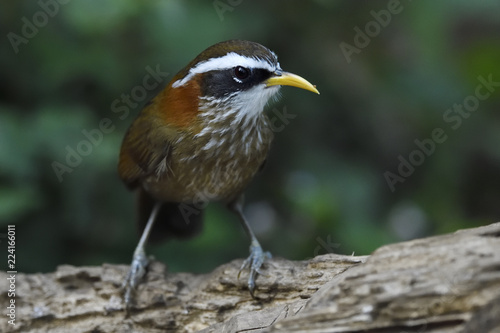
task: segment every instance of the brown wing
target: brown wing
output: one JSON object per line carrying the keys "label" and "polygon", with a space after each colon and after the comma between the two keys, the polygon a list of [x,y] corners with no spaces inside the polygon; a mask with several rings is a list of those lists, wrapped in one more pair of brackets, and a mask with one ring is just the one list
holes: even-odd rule
{"label": "brown wing", "polygon": [[121,149],[118,170],[121,178],[129,188],[136,188],[143,178],[155,172],[160,164],[166,162],[160,167],[165,169],[169,161],[169,153],[172,149],[172,144],[178,138],[179,132],[187,129],[193,122],[198,112],[198,97],[200,93],[200,88],[198,80],[193,79],[183,86],[176,88],[174,93],[171,89],[171,84],[157,96],[143,109],[126,134]]}
{"label": "brown wing", "polygon": [[155,115],[155,113],[150,109],[155,107],[154,103],[142,110],[140,114],[128,130],[122,143],[119,160],[118,169],[119,175],[129,188],[136,188],[143,178],[155,172],[161,163],[168,163],[169,153],[172,147],[171,145],[177,135],[177,131],[170,127],[164,125]]}

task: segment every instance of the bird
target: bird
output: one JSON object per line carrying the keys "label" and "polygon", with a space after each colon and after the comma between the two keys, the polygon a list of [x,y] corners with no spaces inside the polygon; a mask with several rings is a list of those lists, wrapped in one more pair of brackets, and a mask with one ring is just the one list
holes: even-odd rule
{"label": "bird", "polygon": [[250,239],[249,256],[242,264],[240,273],[247,268],[249,272],[247,284],[251,296],[255,298],[256,279],[264,262],[271,258],[271,254],[263,250],[243,213],[244,196],[243,192],[254,176],[262,169],[269,152],[274,133],[265,109],[269,101],[277,97],[281,86],[292,86],[320,94],[316,87],[300,76],[282,70],[276,54],[265,46],[255,42],[234,39],[217,43],[204,50],[175,75],[162,91],[146,104],[132,123],[123,138],[118,163],[118,175],[128,188],[137,192],[137,204],[139,225],[143,232],[134,252],[131,264],[123,283],[124,300],[128,307],[133,301],[135,290],[145,276],[149,260],[144,249],[149,238],[159,240],[171,237],[190,237],[200,232],[203,220],[203,213],[208,203],[214,201],[221,202],[236,215]]}

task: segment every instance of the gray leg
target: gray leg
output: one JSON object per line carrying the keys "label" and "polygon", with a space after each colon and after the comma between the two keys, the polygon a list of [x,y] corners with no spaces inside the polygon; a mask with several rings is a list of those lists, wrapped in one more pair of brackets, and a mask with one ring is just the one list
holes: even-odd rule
{"label": "gray leg", "polygon": [[145,246],[155,220],[162,203],[156,203],[152,211],[142,235],[140,240],[134,252],[133,257],[129,271],[122,285],[124,292],[124,301],[127,308],[130,307],[132,300],[132,294],[146,273],[146,268],[149,262],[145,252]]}
{"label": "gray leg", "polygon": [[265,260],[271,258],[270,252],[264,252],[261,246],[253,232],[250,227],[249,223],[245,218],[243,214],[242,210],[244,199],[243,195],[242,195],[234,201],[229,204],[229,209],[235,213],[238,217],[245,230],[251,241],[250,248],[250,255],[243,263],[238,275],[238,279],[243,269],[249,268],[248,288],[252,297],[254,297],[255,281],[257,274],[261,274],[260,269]]}

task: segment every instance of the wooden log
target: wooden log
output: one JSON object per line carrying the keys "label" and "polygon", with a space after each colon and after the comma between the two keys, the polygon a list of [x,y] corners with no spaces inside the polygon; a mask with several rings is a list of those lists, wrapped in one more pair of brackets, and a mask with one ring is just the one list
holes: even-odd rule
{"label": "wooden log", "polygon": [[460,231],[450,234],[383,246],[369,256],[345,256],[333,254],[322,255],[306,261],[290,261],[278,258],[271,259],[258,279],[257,299],[251,299],[246,286],[246,271],[238,280],[238,272],[243,260],[236,260],[217,268],[209,274],[198,275],[185,273],[167,274],[165,265],[156,261],[151,264],[145,282],[138,288],[136,305],[127,312],[123,306],[119,287],[129,266],[107,264],[97,267],[60,266],[53,274],[15,274],[15,298],[8,297],[10,273],[0,272],[0,299],[5,315],[11,299],[15,299],[15,325],[11,325],[6,314],[0,322],[0,332],[100,332],[218,332],[322,332],[500,332],[500,222],[488,226]]}

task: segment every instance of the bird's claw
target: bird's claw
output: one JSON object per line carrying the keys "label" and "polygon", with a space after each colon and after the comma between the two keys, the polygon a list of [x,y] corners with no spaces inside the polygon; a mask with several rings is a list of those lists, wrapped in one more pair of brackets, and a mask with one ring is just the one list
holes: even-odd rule
{"label": "bird's claw", "polygon": [[272,257],[271,253],[267,251],[264,252],[259,244],[252,243],[250,247],[250,255],[243,263],[238,274],[238,280],[240,277],[241,273],[245,268],[249,268],[248,286],[251,297],[255,299],[254,292],[256,286],[255,281],[257,274],[263,275],[260,269],[264,262]]}
{"label": "bird's claw", "polygon": [[139,251],[134,254],[133,259],[126,277],[122,284],[121,288],[124,295],[123,297],[126,308],[129,308],[132,304],[135,290],[145,275],[147,266],[149,261],[144,251]]}

